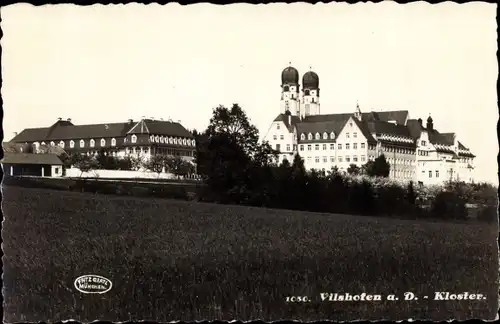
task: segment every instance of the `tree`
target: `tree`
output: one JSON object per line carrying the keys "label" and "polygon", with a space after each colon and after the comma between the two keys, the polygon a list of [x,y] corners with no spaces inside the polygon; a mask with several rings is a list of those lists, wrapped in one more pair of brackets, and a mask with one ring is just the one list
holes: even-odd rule
{"label": "tree", "polygon": [[241,147],[244,153],[251,157],[258,152],[258,130],[255,126],[251,124],[246,114],[238,104],[233,104],[233,106],[229,109],[221,105],[213,110],[213,115],[207,128],[206,133],[209,137],[223,134],[232,140],[235,141],[237,146]]}
{"label": "tree", "polygon": [[145,163],[145,167],[149,170],[154,172],[158,174],[159,178],[160,174],[165,166],[166,161],[167,157],[163,155],[159,154],[156,154],[151,156],[149,160]]}
{"label": "tree", "polygon": [[347,170],[348,173],[352,175],[357,175],[361,173],[361,169],[355,164],[350,164]]}
{"label": "tree", "polygon": [[183,159],[179,156],[175,156],[171,157],[167,157],[164,161],[166,170],[167,170],[177,176],[178,179],[181,176],[185,176],[193,171],[194,167],[191,163]]}
{"label": "tree", "polygon": [[78,159],[76,161],[75,160],[73,165],[81,171],[80,177],[82,176],[84,172],[88,172],[97,168],[98,168],[98,164],[96,160],[93,156],[91,156],[84,154],[86,155],[80,155]]}
{"label": "tree", "polygon": [[386,159],[384,154],[383,153],[373,161],[369,161],[363,166],[363,170],[367,173],[366,174],[372,177],[388,177],[390,172],[390,166]]}
{"label": "tree", "polygon": [[136,154],[138,155],[131,155],[129,156],[131,164],[132,169],[137,171],[143,168],[145,163],[145,160],[141,154]]}

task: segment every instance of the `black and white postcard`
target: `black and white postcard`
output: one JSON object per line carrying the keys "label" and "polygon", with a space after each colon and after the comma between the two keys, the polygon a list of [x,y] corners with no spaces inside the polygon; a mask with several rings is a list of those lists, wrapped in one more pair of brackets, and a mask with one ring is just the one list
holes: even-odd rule
{"label": "black and white postcard", "polygon": [[379,3],[275,4],[188,5],[130,4],[81,6],[73,4],[33,5],[20,3],[1,7],[3,131],[2,148],[2,226],[4,322],[111,321],[262,321],[453,320],[495,320],[499,306],[498,204],[497,79],[498,75],[496,5],[482,2],[430,4],[426,2],[400,4],[391,1]]}

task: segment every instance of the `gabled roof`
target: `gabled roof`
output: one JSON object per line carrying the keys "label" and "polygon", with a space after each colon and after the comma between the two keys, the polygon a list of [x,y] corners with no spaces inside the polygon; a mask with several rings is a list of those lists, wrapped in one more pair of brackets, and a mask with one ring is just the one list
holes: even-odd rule
{"label": "gabled roof", "polygon": [[135,125],[128,133],[131,134],[146,134],[163,135],[189,138],[193,138],[192,133],[187,130],[184,126],[177,122],[146,119],[145,119]]}
{"label": "gabled roof", "polygon": [[376,141],[374,137],[372,135],[368,126],[367,122],[360,121],[356,118],[353,118],[354,121],[358,127],[362,132],[368,143],[372,144],[376,143]]}
{"label": "gabled roof", "polygon": [[28,164],[49,165],[63,165],[62,161],[54,154],[41,154],[19,153],[6,153],[4,157],[1,162],[7,164]]}
{"label": "gabled roof", "polygon": [[290,115],[290,119],[291,123],[289,123],[289,116],[286,114],[282,114],[284,113],[280,114],[274,119],[274,122],[276,122],[280,121],[284,123],[287,128],[290,132],[292,131],[294,126],[299,123],[301,122],[299,117],[297,116]]}

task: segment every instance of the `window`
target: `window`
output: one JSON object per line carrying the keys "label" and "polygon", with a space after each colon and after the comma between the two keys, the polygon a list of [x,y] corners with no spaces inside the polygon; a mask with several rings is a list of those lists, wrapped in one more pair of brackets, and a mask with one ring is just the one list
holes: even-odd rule
{"label": "window", "polygon": [[309,144],[307,147],[308,147],[308,151],[311,151],[312,147],[313,146]]}
{"label": "window", "polygon": [[64,141],[60,141],[59,146],[62,148],[64,148],[65,144]]}
{"label": "window", "polygon": [[315,158],[315,163],[319,163],[319,158],[317,155]]}
{"label": "window", "polygon": [[297,144],[293,144],[293,151],[297,151]]}
{"label": "window", "polygon": [[105,139],[101,139],[100,144],[102,148],[103,145],[104,147],[106,143]]}
{"label": "window", "polygon": [[428,171],[429,173],[429,178],[432,178],[432,171]]}
{"label": "window", "polygon": [[357,132],[354,132],[353,134],[353,138],[357,138]]}
{"label": "window", "polygon": [[131,139],[132,143],[136,143],[137,141],[137,136],[136,135],[132,135]]}
{"label": "window", "polygon": [[304,149],[304,145],[300,145],[300,151],[303,151]]}
{"label": "window", "polygon": [[361,143],[361,149],[364,149],[365,147],[365,143]]}
{"label": "window", "polygon": [[59,169],[57,166],[55,169],[54,167],[55,174],[59,174]]}
{"label": "window", "polygon": [[363,154],[361,157],[361,162],[365,162],[365,157]]}
{"label": "window", "polygon": [[317,140],[321,139],[320,138],[320,134],[318,133],[316,133],[315,138]]}
{"label": "window", "polygon": [[353,159],[354,162],[358,162],[358,160],[357,156],[354,156]]}
{"label": "window", "polygon": [[353,149],[357,149],[357,143],[353,143]]}
{"label": "window", "polygon": [[150,135],[150,142],[154,142],[155,140],[155,136],[154,135]]}
{"label": "window", "polygon": [[334,132],[331,132],[330,135],[330,139],[334,139],[335,137],[335,136]]}
{"label": "window", "polygon": [[165,143],[166,142],[166,138],[164,136],[160,136],[159,138],[159,142],[161,143]]}
{"label": "window", "polygon": [[41,145],[46,145],[46,143],[44,142],[42,142]]}
{"label": "window", "polygon": [[426,141],[421,141],[421,145],[424,146],[426,146]]}
{"label": "window", "polygon": [[111,141],[111,145],[114,146],[116,146],[116,140],[114,137]]}
{"label": "window", "polygon": [[342,148],[342,144],[338,144],[338,149],[341,150]]}
{"label": "window", "polygon": [[301,140],[305,140],[305,135],[303,134],[301,134]]}
{"label": "window", "polygon": [[50,143],[51,146],[55,146],[55,144],[52,140]]}
{"label": "window", "polygon": [[316,144],[315,146],[315,150],[319,150],[319,144]]}
{"label": "window", "polygon": [[350,121],[350,127],[354,126],[353,125],[352,121],[351,123]]}
{"label": "window", "polygon": [[323,150],[327,150],[327,144],[323,144]]}
{"label": "window", "polygon": [[85,143],[83,139],[82,140],[81,139],[79,143],[81,148],[83,148],[85,145]]}
{"label": "window", "polygon": [[192,142],[192,146],[196,146],[196,142],[193,138]]}
{"label": "window", "polygon": [[323,138],[324,139],[328,139],[328,134],[325,132],[324,131]]}
{"label": "window", "polygon": [[346,156],[345,159],[346,162],[350,162],[350,157],[348,156]]}
{"label": "window", "polygon": [[170,137],[169,139],[168,137],[168,142],[171,144],[175,143],[174,142],[174,138]]}
{"label": "window", "polygon": [[277,124],[276,127],[278,131],[280,128],[280,124]]}
{"label": "window", "polygon": [[350,144],[348,143],[346,143],[346,148],[347,150],[350,149]]}
{"label": "window", "polygon": [[334,144],[330,144],[330,150],[334,150]]}
{"label": "window", "polygon": [[311,162],[311,157],[307,157],[308,164],[309,163]]}
{"label": "window", "polygon": [[340,155],[338,158],[338,162],[342,162],[342,158]]}
{"label": "window", "polygon": [[350,138],[350,134],[348,133],[346,133],[346,138]]}
{"label": "window", "polygon": [[280,135],[280,140],[283,140],[284,139],[284,135]]}
{"label": "window", "polygon": [[333,156],[330,157],[330,162],[333,162],[331,163],[335,162],[335,157]]}
{"label": "window", "polygon": [[95,145],[95,141],[96,140],[92,139],[90,141],[90,147],[94,147]]}
{"label": "window", "polygon": [[323,157],[323,162],[326,163],[327,163],[328,160],[326,156]]}
{"label": "window", "polygon": [[435,172],[435,177],[438,178],[439,178],[439,172],[437,169]]}
{"label": "window", "polygon": [[276,144],[276,150],[279,151],[280,151],[280,144]]}
{"label": "window", "polygon": [[[74,148],[75,142],[72,140],[70,140],[70,148]],[[37,144],[35,143],[34,143],[35,145]]]}
{"label": "window", "polygon": [[183,145],[186,145],[186,139],[183,139],[182,141]]}
{"label": "window", "polygon": [[173,140],[174,144],[177,144],[178,141],[177,138],[174,138]]}
{"label": "window", "polygon": [[308,135],[308,140],[312,140],[312,135],[310,132]]}
{"label": "window", "polygon": [[286,151],[290,151],[290,144],[286,144]]}

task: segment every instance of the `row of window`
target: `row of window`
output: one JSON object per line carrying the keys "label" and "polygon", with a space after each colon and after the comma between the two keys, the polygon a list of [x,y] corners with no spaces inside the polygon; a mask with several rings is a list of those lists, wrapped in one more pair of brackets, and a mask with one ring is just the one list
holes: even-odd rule
{"label": "row of window", "polygon": [[191,146],[195,146],[195,140],[193,139],[179,138],[169,137],[156,135],[152,135],[150,136],[150,140],[152,143],[156,143],[175,144]]}
{"label": "row of window", "polygon": [[423,156],[429,156],[429,151],[418,150],[418,155]]}
{"label": "row of window", "polygon": [[[335,163],[336,159],[338,163],[345,162],[366,162],[366,157],[363,155],[358,158],[358,156],[353,156],[352,158],[349,156],[345,156],[345,158],[341,156],[337,157],[337,159],[333,156],[328,157],[326,156],[321,157],[317,156],[314,157],[314,162],[319,164],[321,160],[324,163],[328,163],[329,160],[331,163]],[[310,162],[312,161],[312,157],[307,157],[307,161]]]}
{"label": "row of window", "polygon": [[388,147],[382,147],[383,151],[387,152],[403,154],[414,154],[414,151],[410,149],[406,148]]}
{"label": "row of window", "polygon": [[[79,141],[79,145],[80,149],[85,147],[85,142],[83,139]],[[69,145],[70,149],[75,147],[75,143],[74,139],[69,141]],[[96,140],[92,139],[88,142],[90,147],[95,147],[95,141]],[[106,146],[106,140],[101,138],[100,142],[100,146],[102,147]],[[57,145],[61,147],[61,148],[65,148],[65,142],[61,140]],[[116,138],[112,138],[110,144],[111,142],[111,146],[116,146]],[[54,141],[51,141],[49,145],[54,146],[56,145]],[[46,145],[46,143],[41,141],[41,145]],[[33,144],[38,145],[38,141]],[[135,142],[136,140],[133,139],[132,142]]]}
{"label": "row of window", "polygon": [[[330,150],[334,150],[335,148],[335,144],[329,144],[329,148]],[[352,148],[354,149],[358,149],[358,143],[353,143]],[[315,151],[320,150],[320,144],[315,144]],[[327,144],[322,144],[322,148],[323,150],[327,150],[328,146]],[[349,150],[351,147],[350,148],[350,143],[346,143],[345,145],[345,149]],[[305,144],[304,146],[303,144],[299,146],[300,151],[304,151]],[[309,144],[307,146],[307,150],[310,151],[312,150],[312,146],[313,145]],[[360,143],[360,147],[361,149],[365,149],[365,143]],[[342,150],[342,144],[337,144],[337,148],[338,150]]]}

